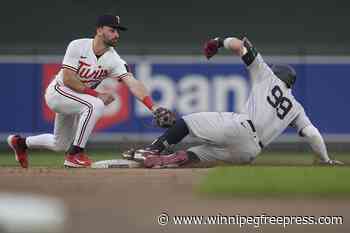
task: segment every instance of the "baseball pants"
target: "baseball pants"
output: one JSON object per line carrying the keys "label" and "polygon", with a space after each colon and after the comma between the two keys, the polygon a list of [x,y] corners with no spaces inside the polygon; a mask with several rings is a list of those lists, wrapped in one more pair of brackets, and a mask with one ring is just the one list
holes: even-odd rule
{"label": "baseball pants", "polygon": [[189,129],[190,135],[200,140],[204,144],[189,148],[188,151],[191,151],[199,157],[201,161],[209,162],[218,161],[222,161],[232,163],[251,163],[261,151],[261,147],[259,145],[259,139],[256,133],[252,130],[247,121],[249,119],[247,115],[228,112],[204,112],[200,113],[196,113],[184,116],[183,118]]}
{"label": "baseball pants", "polygon": [[57,151],[66,151],[71,144],[84,148],[93,129],[98,119],[102,116],[104,108],[104,104],[101,99],[85,94],[78,93],[64,86],[59,84],[54,80],[48,87],[45,94],[45,99],[47,104],[56,114],[54,128],[54,134],[43,134],[35,136],[27,137],[26,142],[29,147],[42,148],[46,148]]}

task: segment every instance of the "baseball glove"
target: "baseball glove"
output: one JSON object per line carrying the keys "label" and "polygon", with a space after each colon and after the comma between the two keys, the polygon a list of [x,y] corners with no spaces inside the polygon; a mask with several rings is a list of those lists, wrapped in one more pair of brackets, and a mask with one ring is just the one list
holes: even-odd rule
{"label": "baseball glove", "polygon": [[170,110],[162,107],[158,107],[153,113],[153,116],[155,123],[158,127],[165,128],[169,128],[175,124],[176,122],[176,115]]}

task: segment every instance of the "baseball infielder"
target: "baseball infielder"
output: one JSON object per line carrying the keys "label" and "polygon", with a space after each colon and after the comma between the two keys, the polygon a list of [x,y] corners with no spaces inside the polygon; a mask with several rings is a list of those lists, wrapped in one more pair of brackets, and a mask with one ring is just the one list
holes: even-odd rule
{"label": "baseball infielder", "polygon": [[147,108],[151,111],[155,110],[150,96],[143,83],[135,79],[131,73],[126,62],[122,59],[114,49],[120,36],[120,31],[124,31],[128,29],[120,25],[120,17],[111,15],[103,15],[98,17],[96,27],[96,33],[94,38],[89,38],[73,40],[68,46],[62,64],[62,68],[48,87],[45,94],[45,99],[47,104],[56,114],[53,134],[43,134],[24,138],[18,135],[10,135],[8,138],[8,144],[14,151],[17,159],[22,167],[27,168],[28,164],[27,148],[45,148],[56,151],[67,151],[64,163],[66,167],[89,167],[91,162],[84,150],[85,146],[92,131],[96,123],[103,113],[104,107],[112,102],[115,98],[109,93],[102,93],[95,90],[102,80],[109,78],[116,79],[126,84],[134,96],[139,100],[143,102]]}
{"label": "baseball infielder", "polygon": [[[332,165],[342,164],[342,162],[330,159],[323,139],[317,128],[311,123],[302,106],[294,97],[291,90],[296,79],[296,74],[293,68],[287,65],[276,65],[271,68],[265,63],[262,57],[247,39],[240,40],[233,37],[223,40],[219,38],[212,39],[205,43],[204,52],[208,59],[215,55],[220,47],[224,47],[241,57],[250,73],[252,81],[252,89],[243,113],[221,112],[203,112],[186,115],[150,145],[138,150],[124,153],[124,157],[144,160],[144,165],[149,168],[170,167],[179,166],[190,163],[204,161],[208,162],[215,161],[222,161],[232,163],[251,163],[262,150],[285,130],[289,126],[295,128],[300,136],[304,137],[311,146],[314,152],[319,156],[321,163]],[[169,155],[159,155],[164,149],[181,141],[188,134],[201,140],[204,144],[190,148],[186,151],[179,151]]]}

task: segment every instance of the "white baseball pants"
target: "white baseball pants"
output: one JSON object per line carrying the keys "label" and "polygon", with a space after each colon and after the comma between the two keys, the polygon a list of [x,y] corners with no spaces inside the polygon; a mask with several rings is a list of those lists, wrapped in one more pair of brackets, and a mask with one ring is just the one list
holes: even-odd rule
{"label": "white baseball pants", "polygon": [[71,144],[84,148],[93,129],[98,119],[102,116],[104,108],[104,104],[102,100],[90,95],[78,93],[60,84],[53,80],[46,90],[45,99],[47,104],[56,114],[54,128],[54,134],[44,134],[35,136],[27,137],[26,142],[29,148],[37,147],[42,148],[47,148],[56,151],[66,151]]}

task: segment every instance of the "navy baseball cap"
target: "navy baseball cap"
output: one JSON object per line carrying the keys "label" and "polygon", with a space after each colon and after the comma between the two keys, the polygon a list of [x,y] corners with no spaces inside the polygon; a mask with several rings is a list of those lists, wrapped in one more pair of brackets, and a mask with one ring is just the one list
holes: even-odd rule
{"label": "navy baseball cap", "polygon": [[107,15],[104,15],[98,16],[97,20],[96,27],[100,27],[107,26],[117,29],[121,31],[125,31],[128,29],[125,27],[120,25],[120,18],[119,16],[111,15],[105,14]]}

